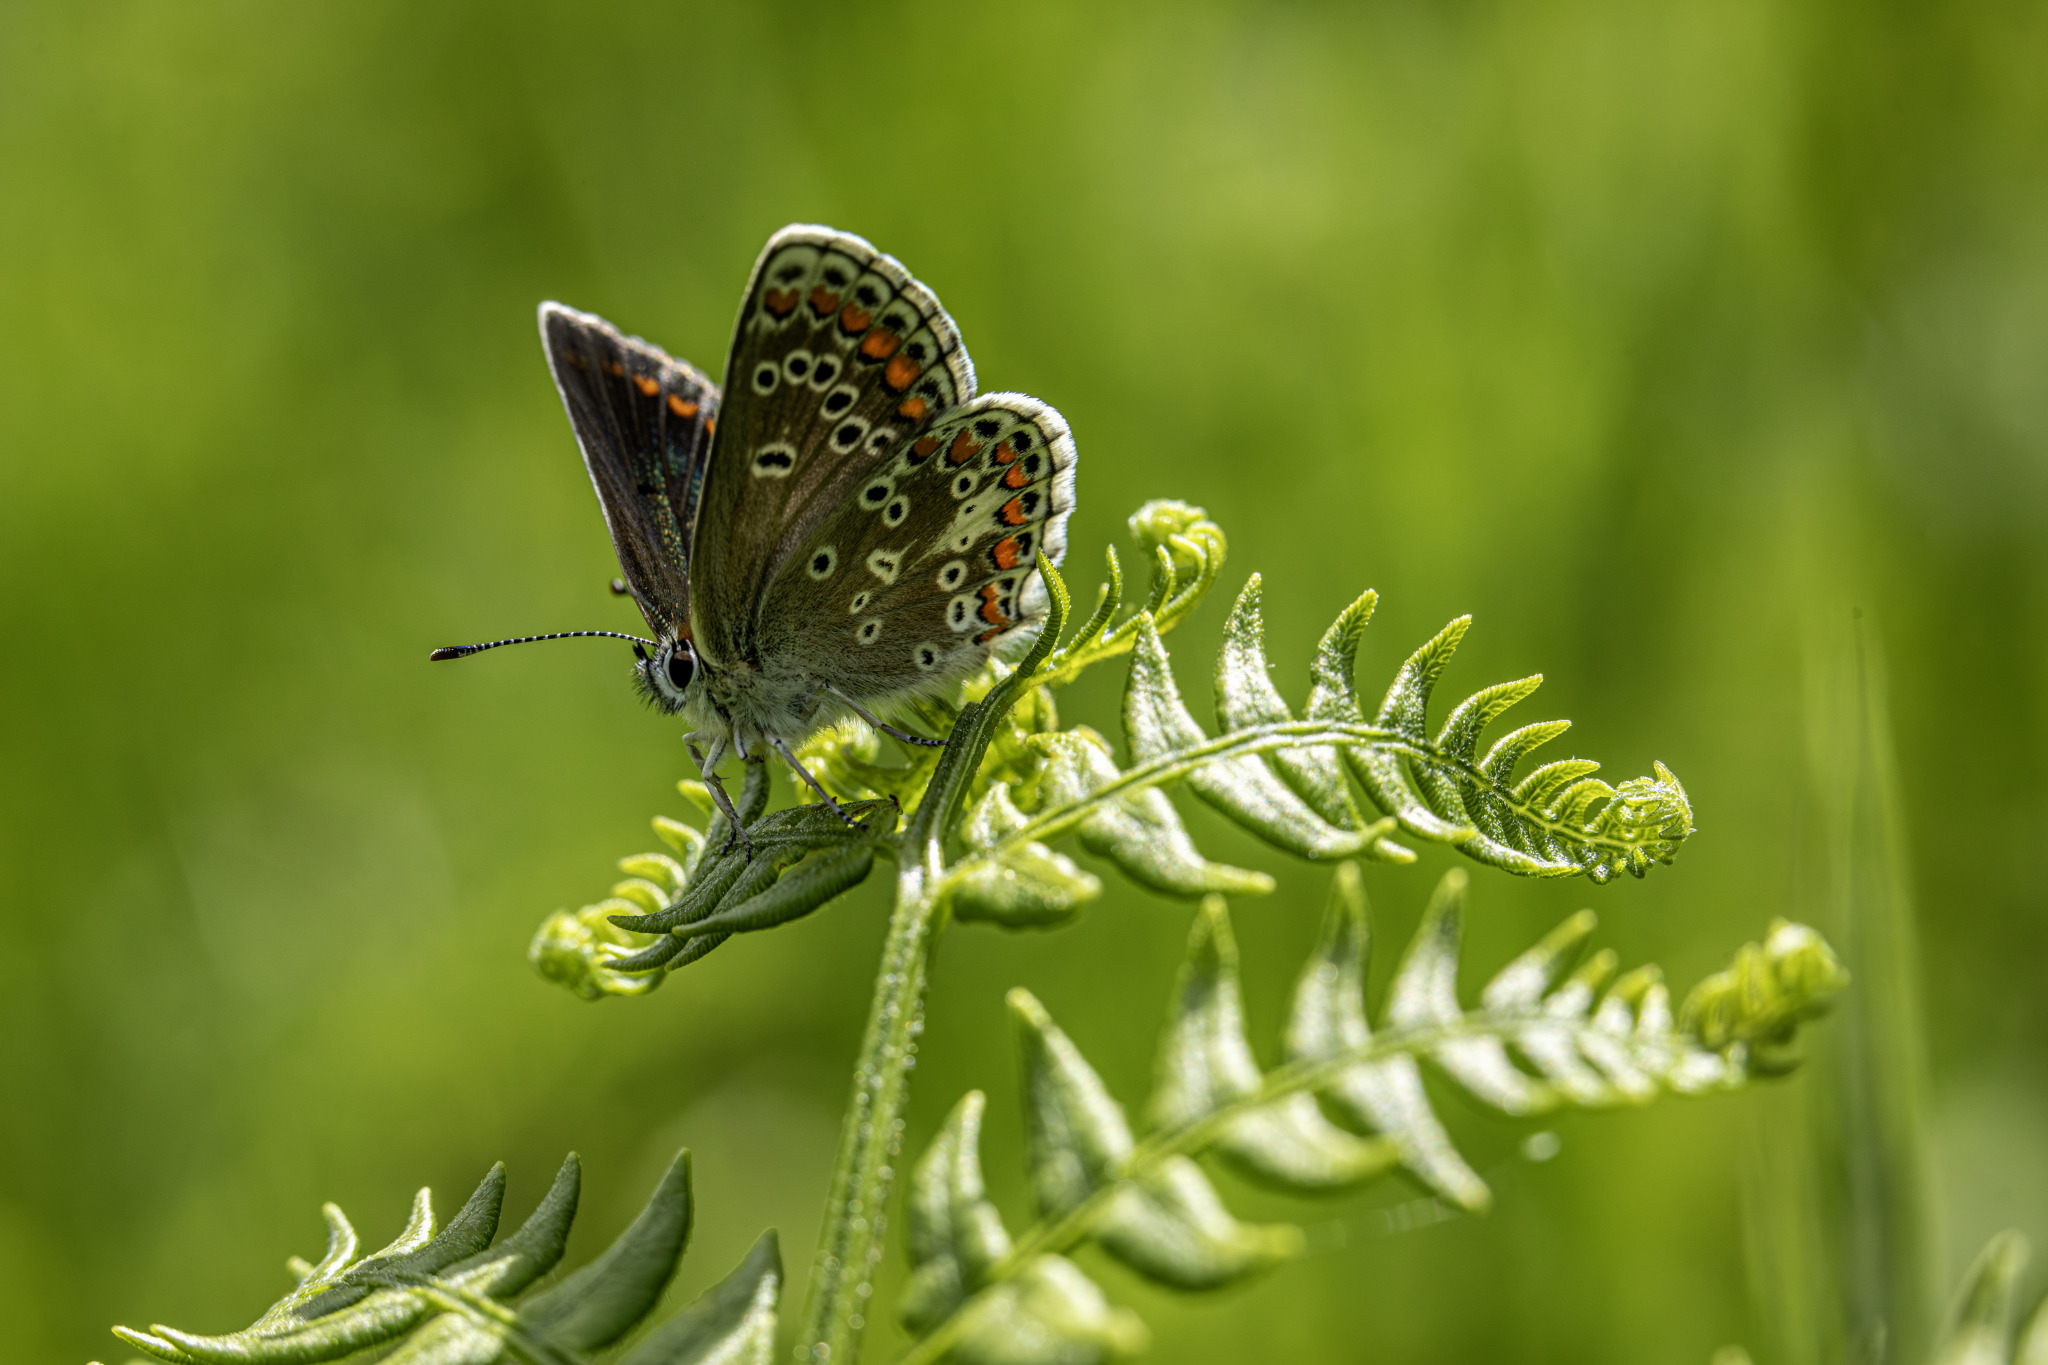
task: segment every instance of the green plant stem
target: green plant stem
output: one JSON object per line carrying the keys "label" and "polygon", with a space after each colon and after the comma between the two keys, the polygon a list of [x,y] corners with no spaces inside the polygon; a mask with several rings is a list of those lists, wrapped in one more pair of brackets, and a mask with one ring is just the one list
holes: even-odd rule
{"label": "green plant stem", "polygon": [[949,742],[899,840],[897,894],[842,1132],[827,1209],[807,1291],[796,1350],[797,1359],[848,1365],[857,1358],[876,1269],[884,1250],[885,1212],[901,1142],[909,1072],[914,1065],[932,945],[941,926],[946,887],[943,841],[962,809],[968,787],[997,727],[1028,686],[1064,627],[1070,601],[1063,581],[1041,552],[1037,563],[1049,587],[1050,603],[1041,633],[1014,672],[981,701],[963,707]]}
{"label": "green plant stem", "polygon": [[921,1029],[930,953],[939,925],[939,847],[927,842],[923,858],[905,857],[899,872],[897,901],[882,954],[873,1001],[855,1072],[852,1097],[843,1124],[827,1209],[809,1281],[796,1351],[797,1360],[847,1362],[857,1359],[874,1273],[885,1250],[884,1216],[900,1148],[908,1082]]}
{"label": "green plant stem", "polygon": [[[1023,1232],[1007,1255],[988,1270],[984,1283],[897,1361],[895,1365],[932,1365],[950,1350],[969,1321],[965,1310],[988,1288],[1009,1280],[1040,1255],[1065,1253],[1085,1240],[1104,1211],[1125,1187],[1149,1174],[1159,1163],[1172,1156],[1197,1154],[1208,1146],[1234,1121],[1300,1092],[1326,1089],[1350,1068],[1403,1056],[1421,1055],[1462,1039],[1489,1038],[1508,1043],[1520,1029],[1566,1026],[1577,1032],[1599,1032],[1591,1021],[1564,1020],[1540,1009],[1467,1018],[1448,1024],[1390,1029],[1373,1036],[1361,1049],[1286,1064],[1268,1073],[1254,1092],[1186,1124],[1149,1135],[1133,1148],[1120,1178],[1101,1187],[1057,1218],[1043,1220]],[[1673,1034],[1673,1046],[1685,1046],[1689,1040]]]}

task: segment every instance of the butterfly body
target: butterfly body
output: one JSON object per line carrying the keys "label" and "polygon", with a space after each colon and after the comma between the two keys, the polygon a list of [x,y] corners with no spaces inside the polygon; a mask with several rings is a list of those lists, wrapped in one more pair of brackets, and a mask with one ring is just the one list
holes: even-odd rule
{"label": "butterfly body", "polygon": [[946,695],[1005,639],[1036,622],[1046,597],[1035,559],[1059,560],[1074,496],[1075,448],[1063,418],[1049,406],[1021,394],[976,395],[974,370],[954,325],[930,290],[860,237],[802,224],[775,233],[761,254],[742,301],[722,391],[699,371],[595,317],[550,302],[540,309],[544,344],[631,593],[655,637],[637,669],[650,701],[690,721],[708,783],[727,807],[715,770],[729,752],[754,760],[773,748],[808,778],[791,751],[818,728],[854,715],[870,721],[916,697]]}

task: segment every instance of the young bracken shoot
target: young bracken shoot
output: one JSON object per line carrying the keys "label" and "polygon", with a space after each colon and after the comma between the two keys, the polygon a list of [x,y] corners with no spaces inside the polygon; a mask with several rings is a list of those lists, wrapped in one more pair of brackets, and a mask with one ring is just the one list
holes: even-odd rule
{"label": "young bracken shoot", "polygon": [[[1127,613],[1115,552],[1094,612],[1073,631],[1066,584],[1041,560],[1051,600],[1044,630],[1021,660],[993,663],[950,704],[925,703],[922,727],[951,741],[886,763],[874,733],[824,732],[801,759],[862,823],[806,805],[771,812],[768,768],[749,765],[736,806],[753,839],[750,859],[698,782],[680,786],[711,817],[705,829],[658,817],[664,850],[627,858],[608,899],[548,918],[530,949],[541,972],[588,999],[642,994],[729,939],[811,914],[888,862],[897,891],[817,1252],[793,1343],[798,1360],[857,1359],[881,1256],[933,941],[952,920],[1044,929],[1071,919],[1103,883],[1059,846],[1068,841],[1143,886],[1199,902],[1150,1093],[1136,1125],[1033,995],[1013,990],[1009,1006],[1022,1042],[1033,1215],[1016,1234],[984,1192],[978,1153],[983,1096],[969,1092],[915,1166],[906,1203],[911,1280],[897,1312],[915,1341],[904,1360],[1080,1365],[1142,1350],[1146,1330],[1068,1257],[1088,1243],[1154,1283],[1194,1291],[1252,1275],[1300,1252],[1299,1231],[1238,1221],[1202,1166],[1217,1161],[1297,1195],[1352,1188],[1404,1168],[1449,1209],[1483,1210],[1491,1196],[1432,1109],[1421,1079],[1424,1061],[1485,1105],[1513,1115],[1728,1090],[1790,1068],[1795,1033],[1847,980],[1815,931],[1781,921],[1675,1007],[1654,967],[1617,974],[1612,952],[1580,956],[1595,919],[1582,911],[1497,973],[1468,1007],[1457,990],[1466,872],[1444,876],[1371,1027],[1363,991],[1369,936],[1357,860],[1413,863],[1415,840],[1447,844],[1478,863],[1523,876],[1609,878],[1671,861],[1694,827],[1684,788],[1667,768],[1612,786],[1576,757],[1520,769],[1567,721],[1526,724],[1481,747],[1485,732],[1540,685],[1534,676],[1472,693],[1431,729],[1432,696],[1470,622],[1460,617],[1411,654],[1372,709],[1358,688],[1356,654],[1377,598],[1368,591],[1336,618],[1309,662],[1305,704],[1294,710],[1268,678],[1257,576],[1239,594],[1212,674],[1217,728],[1204,728],[1185,703],[1162,640],[1219,582],[1226,538],[1201,509],[1158,501],[1131,518],[1153,573],[1146,601]],[[503,1177],[496,1170],[438,1237],[425,1196],[401,1241],[366,1259],[331,1205],[332,1246],[293,1293],[244,1331],[206,1338],[163,1327],[120,1334],[134,1347],[173,1362],[315,1362],[378,1346],[392,1365],[580,1362],[634,1330],[657,1302],[687,1242],[691,1197],[682,1156],[637,1222],[599,1261],[541,1291],[530,1288],[559,1258],[577,1196],[574,1157],[526,1225],[492,1247]],[[1247,1035],[1226,898],[1270,892],[1270,876],[1212,861],[1197,847],[1167,791],[1178,786],[1276,848],[1336,869],[1320,943],[1299,977],[1277,1067],[1261,1069]],[[771,1232],[720,1287],[636,1341],[628,1365],[769,1360],[776,1337],[780,1268]],[[1053,694],[1088,668],[1128,654],[1120,749],[1095,728],[1061,723]]]}

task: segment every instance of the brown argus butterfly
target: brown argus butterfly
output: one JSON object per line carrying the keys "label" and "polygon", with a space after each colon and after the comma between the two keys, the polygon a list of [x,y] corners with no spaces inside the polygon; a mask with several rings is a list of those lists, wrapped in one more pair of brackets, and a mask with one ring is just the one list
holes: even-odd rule
{"label": "brown argus butterfly", "polygon": [[[1074,496],[1076,450],[1065,422],[1053,408],[1022,394],[975,395],[974,370],[953,323],[930,290],[861,238],[829,228],[796,224],[773,235],[756,264],[741,306],[722,391],[701,372],[594,316],[548,302],[539,311],[546,353],[613,539],[623,579],[655,638],[587,630],[525,639],[599,635],[635,640],[638,684],[656,707],[688,717],[691,751],[734,830],[741,824],[715,769],[731,752],[756,761],[772,748],[837,812],[839,808],[793,753],[808,735],[851,714],[909,743],[937,744],[889,726],[875,714],[917,697],[945,695],[1009,634],[1034,623],[1046,600],[1034,558],[1060,559]],[[458,657],[518,640],[435,650],[434,659]]]}

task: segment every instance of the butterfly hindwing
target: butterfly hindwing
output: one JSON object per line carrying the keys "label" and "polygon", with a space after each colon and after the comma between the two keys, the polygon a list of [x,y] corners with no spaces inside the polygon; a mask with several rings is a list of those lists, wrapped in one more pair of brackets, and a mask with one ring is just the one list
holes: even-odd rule
{"label": "butterfly hindwing", "polygon": [[936,687],[978,664],[996,641],[1040,615],[1045,589],[1033,566],[1039,552],[1056,563],[1065,549],[1065,524],[1074,504],[1076,448],[1059,412],[1024,394],[990,394],[954,408],[873,468],[812,531],[788,565],[770,584],[760,617],[763,651],[829,659],[836,686],[863,702]]}
{"label": "butterfly hindwing", "polygon": [[652,629],[672,636],[689,632],[691,542],[721,398],[717,386],[693,367],[636,338],[626,336],[601,318],[550,302],[540,306],[540,325],[549,363],[600,502],[624,578]]}
{"label": "butterfly hindwing", "polygon": [[743,300],[726,375],[726,394],[693,554],[699,649],[715,660],[761,664],[769,632],[780,635],[789,626],[774,615],[772,584],[793,574],[809,583],[793,560],[822,522],[839,515],[876,469],[887,465],[975,392],[972,365],[952,323],[934,295],[895,261],[856,236],[819,226],[794,226],[775,233],[761,254]]}

